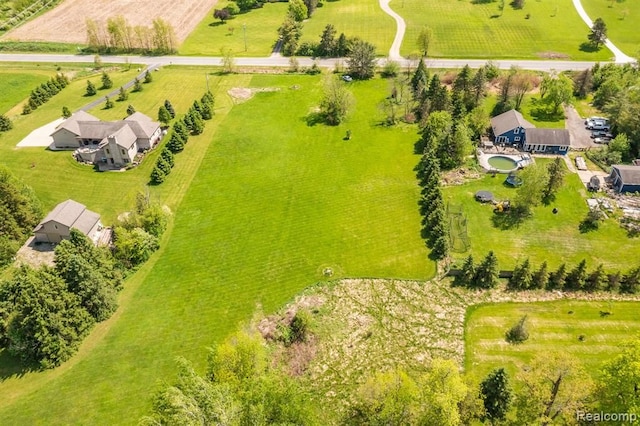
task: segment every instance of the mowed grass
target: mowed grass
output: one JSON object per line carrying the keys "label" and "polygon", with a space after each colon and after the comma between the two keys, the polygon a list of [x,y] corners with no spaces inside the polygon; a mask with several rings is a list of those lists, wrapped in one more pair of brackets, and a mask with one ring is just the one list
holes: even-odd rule
{"label": "mowed grass", "polygon": [[[505,367],[513,377],[522,365],[530,361],[534,356],[554,350],[568,353],[578,358],[592,376],[596,378],[603,362],[620,352],[620,344],[625,341],[637,338],[640,332],[640,322],[637,315],[638,302],[616,301],[588,301],[565,300],[550,302],[484,304],[471,307],[467,312],[465,335],[465,370],[479,378],[483,378],[494,368]],[[523,315],[527,315],[527,325],[529,333],[529,339],[521,345],[511,345],[506,342],[504,336],[506,331],[511,328]],[[606,316],[601,316],[601,312],[611,312]],[[580,341],[579,336],[584,336],[584,340]]]}
{"label": "mowed grass", "polygon": [[341,0],[324,2],[324,6],[316,10],[311,19],[304,22],[302,41],[319,42],[323,31],[327,24],[332,24],[336,30],[336,39],[342,32],[348,37],[356,37],[369,42],[376,46],[376,53],[381,56],[387,56],[396,32],[396,24],[393,18],[388,15],[380,8],[378,0]]}
{"label": "mowed grass", "polygon": [[[95,331],[72,362],[53,372],[31,373],[22,378],[12,377],[0,384],[0,393],[11,396],[0,406],[0,418],[10,424],[134,424],[150,407],[150,399],[157,380],[170,380],[176,372],[174,360],[177,355],[189,358],[203,371],[207,347],[213,345],[259,309],[271,313],[308,285],[328,278],[322,272],[329,267],[335,277],[400,277],[426,279],[434,275],[434,266],[419,235],[420,220],[416,202],[419,192],[413,170],[418,158],[412,154],[416,130],[379,127],[381,117],[376,105],[386,94],[387,82],[379,80],[352,85],[358,105],[347,123],[337,127],[307,124],[307,115],[319,102],[322,81],[316,76],[253,76],[252,86],[280,88],[277,92],[260,93],[245,103],[237,105],[210,137],[211,143],[177,213],[169,239],[160,251],[126,286],[121,308],[106,328]],[[348,128],[353,132],[351,141],[342,140]],[[170,180],[163,185],[176,185]]]}
{"label": "mowed grass", "polygon": [[[516,58],[543,59],[547,52],[559,53],[572,60],[608,60],[614,55],[605,48],[597,52],[580,51],[581,44],[587,41],[588,28],[574,9],[571,0],[543,1],[527,1],[522,10],[514,10],[507,0],[501,17],[498,8],[499,1],[483,4],[474,4],[469,0],[445,0],[435,1],[407,0],[392,0],[391,7],[406,20],[407,28],[401,51],[404,56],[419,51],[416,41],[422,27],[427,26],[433,29],[433,40],[428,54],[432,57],[469,58]],[[527,14],[531,14],[529,19],[525,19]]]}
{"label": "mowed grass", "polygon": [[52,72],[39,72],[34,70],[29,73],[25,73],[20,71],[9,68],[0,68],[0,100],[0,114],[4,114],[10,109],[18,103],[22,101],[29,96],[30,92],[43,83],[50,79],[55,74]]}
{"label": "mowed grass", "polygon": [[[179,54],[195,56],[200,55],[221,56],[221,49],[230,49],[235,56],[246,56],[257,57],[270,55],[278,38],[278,29],[286,17],[288,3],[278,2],[274,3],[266,3],[264,7],[240,14],[222,24],[219,19],[213,19],[213,9],[196,27],[179,48]],[[219,9],[225,7],[229,3],[221,2],[214,7]]]}
{"label": "mowed grass", "polygon": [[612,2],[609,0],[582,0],[583,7],[593,21],[599,17],[603,19],[607,26],[607,34],[609,39],[620,49],[626,54],[632,57],[637,57],[640,52],[640,35],[637,29],[637,25],[640,19],[640,3],[636,1]]}
{"label": "mowed grass", "polygon": [[[445,201],[462,208],[467,219],[467,230],[471,245],[470,251],[463,253],[455,253],[454,257],[460,260],[471,254],[479,261],[492,249],[498,258],[501,269],[510,269],[517,263],[529,258],[536,267],[546,260],[552,269],[566,262],[571,268],[583,259],[587,260],[589,268],[594,268],[601,262],[609,270],[621,269],[625,271],[638,260],[637,239],[629,238],[624,230],[620,227],[615,219],[610,218],[604,221],[597,231],[582,234],[579,229],[579,224],[586,216],[588,209],[585,199],[587,195],[585,187],[579,180],[577,174],[567,173],[563,187],[559,191],[555,202],[534,208],[532,217],[515,226],[505,229],[501,227],[499,222],[508,216],[493,214],[493,205],[475,202],[474,195],[478,190],[490,190],[497,200],[515,199],[516,190],[504,184],[505,175],[486,175],[480,179],[457,186],[445,187],[444,192]],[[536,162],[547,164],[549,160],[537,158]],[[557,215],[552,212],[554,207],[558,209]]]}

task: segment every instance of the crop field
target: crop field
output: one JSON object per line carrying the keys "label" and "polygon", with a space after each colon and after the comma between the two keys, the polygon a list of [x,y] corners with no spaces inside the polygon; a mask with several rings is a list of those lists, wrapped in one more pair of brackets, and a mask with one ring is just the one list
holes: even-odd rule
{"label": "crop field", "polygon": [[640,19],[640,3],[636,1],[631,1],[591,0],[582,0],[582,4],[586,11],[593,20],[599,17],[603,19],[607,26],[609,39],[620,49],[626,54],[632,57],[638,57],[640,50],[640,34],[638,33],[637,26]]}
{"label": "crop field", "polygon": [[[556,202],[534,208],[533,216],[519,224],[510,224],[507,216],[493,213],[493,205],[476,202],[473,195],[479,190],[490,190],[498,200],[513,199],[516,190],[504,184],[505,175],[498,174],[494,177],[487,175],[480,179],[457,186],[445,187],[444,192],[445,201],[462,208],[467,219],[467,230],[471,245],[470,252],[455,254],[460,260],[472,253],[476,260],[483,258],[490,249],[494,251],[502,269],[508,269],[528,257],[537,266],[546,260],[552,269],[564,262],[572,266],[586,258],[590,269],[602,262],[607,269],[621,269],[625,271],[637,261],[637,252],[630,249],[639,243],[636,239],[630,238],[613,217],[607,219],[598,230],[582,234],[579,229],[579,224],[586,216],[588,209],[585,199],[587,191],[575,173],[566,173],[564,186],[558,191]],[[551,212],[555,206],[558,210],[557,215]],[[536,159],[538,163],[545,159]]]}
{"label": "crop field", "polygon": [[[597,377],[599,366],[612,355],[619,352],[619,345],[623,342],[637,337],[640,332],[640,322],[637,315],[638,302],[624,301],[589,301],[563,300],[550,302],[485,304],[472,307],[467,312],[465,335],[465,368],[479,378],[483,377],[494,368],[505,367],[512,376],[521,365],[529,361],[537,354],[555,350],[561,350],[576,356],[592,376]],[[504,336],[506,331],[511,327],[524,315],[528,315],[526,322],[530,338],[521,345],[511,345],[506,342]]]}
{"label": "crop field", "polygon": [[437,1],[405,0],[392,0],[391,7],[404,18],[407,24],[407,29],[401,51],[403,55],[418,52],[416,40],[422,27],[427,26],[433,30],[433,38],[428,56],[455,58],[506,58],[539,59],[552,58],[578,60],[608,60],[612,55],[605,47],[597,52],[590,52],[588,48],[581,50],[581,45],[587,42],[588,27],[579,17],[570,0],[544,1],[528,1],[522,10],[515,10],[506,1],[502,14],[498,9],[499,2],[483,3],[474,3],[470,0],[445,0]]}
{"label": "crop field", "polygon": [[[162,192],[186,193],[175,214],[175,220],[157,255],[126,283],[117,315],[97,328],[70,362],[55,370],[18,376],[4,372],[5,380],[0,383],[0,417],[11,424],[31,424],[45,418],[48,422],[98,424],[133,423],[149,409],[151,393],[157,381],[175,374],[174,357],[184,356],[203,368],[207,348],[224,337],[257,310],[274,311],[308,285],[330,278],[371,276],[424,279],[434,276],[434,266],[419,235],[420,220],[416,202],[419,192],[413,171],[417,158],[412,152],[416,136],[414,128],[390,129],[379,125],[383,117],[376,107],[386,94],[387,81],[379,80],[351,85],[357,100],[354,114],[342,126],[330,127],[307,120],[320,100],[321,78],[314,76],[243,75],[223,77],[216,81],[216,107],[231,99],[223,93],[230,88],[250,86],[280,90],[255,94],[254,98],[235,106],[226,118],[221,110],[203,136],[189,141],[187,151],[176,156],[176,170],[192,156],[202,155],[201,161],[190,165],[193,181],[172,173],[167,181],[151,194],[163,201]],[[167,78],[192,81],[179,70],[160,70],[150,87],[139,94],[138,109],[144,111],[142,97]],[[342,140],[347,129],[352,130],[352,140]],[[193,80],[202,81],[203,73],[194,72]],[[184,91],[182,85],[173,87],[173,94]],[[94,182],[93,175],[85,174],[85,181]]]}
{"label": "crop field", "polygon": [[173,27],[179,42],[185,39],[202,18],[215,4],[216,0],[195,0],[187,2],[177,2],[169,0],[139,0],[134,2],[122,1],[102,2],[98,8],[95,2],[90,0],[67,0],[56,7],[19,27],[6,33],[2,38],[7,40],[60,42],[82,44],[86,43],[87,36],[86,31],[85,19],[92,19],[102,25],[110,18],[114,18],[120,15],[125,17],[130,26],[151,26],[154,19],[161,18],[170,23]]}
{"label": "crop field", "polygon": [[[203,18],[180,47],[178,52],[182,55],[200,55],[221,56],[221,49],[231,49],[235,56],[250,56],[257,57],[270,55],[278,38],[278,29],[286,17],[288,4],[281,2],[267,3],[261,8],[252,10],[246,13],[237,15],[223,24],[218,20],[213,18],[213,11]],[[216,8],[223,8],[227,3],[220,3]]]}

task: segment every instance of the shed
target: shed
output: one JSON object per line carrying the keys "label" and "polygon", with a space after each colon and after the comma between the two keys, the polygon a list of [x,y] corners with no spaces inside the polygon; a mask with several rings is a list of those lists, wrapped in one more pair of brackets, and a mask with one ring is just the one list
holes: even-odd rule
{"label": "shed", "polygon": [[609,179],[613,187],[616,191],[621,193],[626,192],[640,192],[640,166],[624,165],[613,165]]}
{"label": "shed", "polygon": [[75,228],[90,238],[93,239],[96,234],[102,227],[99,214],[89,210],[84,205],[73,200],[66,200],[55,207],[37,226],[34,231],[36,242],[41,242],[58,243],[70,237],[70,232],[71,228]]}

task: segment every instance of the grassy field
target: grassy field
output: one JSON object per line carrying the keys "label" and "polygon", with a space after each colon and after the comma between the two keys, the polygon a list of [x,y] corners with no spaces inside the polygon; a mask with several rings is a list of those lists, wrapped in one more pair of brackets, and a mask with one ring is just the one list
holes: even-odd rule
{"label": "grassy field", "polygon": [[[32,424],[47,418],[47,424],[60,423],[110,424],[133,423],[149,408],[150,393],[157,381],[175,374],[173,358],[181,354],[203,367],[207,347],[221,339],[260,307],[268,312],[277,309],[300,290],[317,281],[324,280],[323,269],[332,268],[334,277],[357,276],[403,277],[424,279],[434,275],[434,267],[419,236],[418,189],[412,169],[418,160],[412,153],[416,137],[414,130],[390,129],[378,125],[381,118],[376,105],[386,95],[387,82],[380,80],[352,85],[357,101],[356,111],[343,126],[307,125],[308,114],[319,101],[321,84],[318,76],[253,76],[251,84],[257,87],[276,87],[279,91],[257,94],[254,99],[236,106],[217,129],[210,125],[195,147],[204,150],[211,141],[202,161],[189,167],[196,175],[192,182],[173,172],[162,186],[178,193],[188,187],[184,200],[179,205],[171,233],[158,254],[128,282],[116,316],[93,332],[74,359],[57,370],[9,377],[0,384],[0,418],[11,424]],[[247,85],[249,76],[222,77],[217,98],[224,97],[222,88]],[[176,169],[180,170],[182,161],[195,154],[191,140],[185,153],[178,155]],[[345,129],[352,129],[352,140],[344,141]],[[161,71],[152,84],[160,85]],[[182,85],[173,88],[186,93]],[[173,79],[189,77],[174,74]]]}
{"label": "grassy field", "polygon": [[558,54],[565,58],[575,60],[607,60],[613,55],[606,48],[594,53],[580,50],[581,44],[587,41],[588,29],[573,7],[571,0],[543,1],[528,1],[522,10],[515,10],[506,1],[503,13],[498,10],[498,2],[475,4],[468,0],[446,0],[425,2],[420,0],[392,0],[391,7],[404,18],[407,24],[407,29],[401,51],[405,55],[418,51],[416,40],[421,28],[426,25],[433,29],[434,37],[428,55],[433,57],[500,58],[522,58],[541,59]]}
{"label": "grassy field", "polygon": [[[582,301],[564,300],[551,302],[486,304],[473,306],[467,312],[465,335],[465,368],[478,378],[483,377],[494,368],[506,367],[510,374],[514,374],[519,366],[529,361],[537,354],[552,350],[561,350],[577,357],[584,365],[588,372],[595,377],[602,362],[619,351],[619,344],[627,340],[638,337],[640,330],[640,322],[637,315],[638,302]],[[530,336],[526,342],[520,345],[509,345],[504,338],[504,333],[524,315],[527,315],[527,323]],[[609,316],[601,316],[600,312],[611,312]],[[584,336],[584,341],[579,340],[580,335]]]}
{"label": "grassy field", "polygon": [[636,1],[625,1],[620,3],[616,1],[606,0],[582,0],[583,6],[593,21],[600,16],[607,25],[609,39],[620,49],[626,54],[633,57],[637,57],[640,52],[640,36],[637,30],[637,24],[640,18],[640,3]]}
{"label": "grassy field", "polygon": [[18,70],[7,68],[0,68],[0,92],[2,95],[0,98],[0,114],[4,114],[17,104],[29,96],[30,92],[42,83],[47,81],[52,76],[56,73],[46,71],[40,72],[34,70],[29,73],[25,73]]}
{"label": "grassy field", "polygon": [[395,20],[380,9],[378,0],[341,0],[325,2],[323,7],[317,9],[312,18],[304,23],[302,41],[319,42],[322,33],[327,24],[332,24],[337,31],[336,38],[343,31],[347,37],[358,37],[371,43],[376,46],[378,55],[387,56],[395,35],[396,27]]}
{"label": "grassy field", "polygon": [[[474,201],[474,194],[479,190],[490,190],[498,200],[513,199],[516,191],[503,183],[505,176],[499,174],[494,177],[486,175],[480,179],[458,186],[447,187],[444,191],[445,200],[458,207],[462,207],[467,218],[467,229],[471,245],[470,252],[455,254],[458,259],[466,257],[470,253],[477,259],[484,257],[490,248],[496,253],[502,269],[507,269],[528,257],[536,265],[546,260],[551,267],[556,267],[565,262],[571,265],[576,264],[586,258],[590,268],[601,262],[608,268],[620,268],[625,270],[637,260],[637,252],[629,248],[637,245],[638,241],[627,237],[626,233],[613,218],[607,219],[596,232],[580,233],[579,224],[589,211],[585,200],[586,190],[576,174],[567,173],[563,188],[558,192],[556,201],[547,206],[542,205],[534,209],[533,217],[524,221],[518,226],[510,226],[504,222],[505,216],[494,214],[492,205],[485,205]],[[558,208],[558,214],[551,213],[554,207]],[[546,160],[537,158],[538,162]]]}
{"label": "grassy field", "polygon": [[[278,29],[286,17],[288,3],[276,2],[278,3],[266,3],[264,7],[237,16],[223,24],[218,20],[213,18],[213,10],[204,18],[178,49],[181,55],[200,55],[221,56],[221,49],[231,49],[235,56],[251,56],[256,57],[269,56],[278,38]],[[216,5],[218,9],[223,7],[228,3],[222,2]],[[245,47],[245,35],[246,37],[246,50]]]}

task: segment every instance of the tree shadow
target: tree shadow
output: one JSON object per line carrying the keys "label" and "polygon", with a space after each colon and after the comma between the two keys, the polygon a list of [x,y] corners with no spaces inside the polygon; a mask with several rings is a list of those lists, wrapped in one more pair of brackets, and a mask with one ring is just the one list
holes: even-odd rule
{"label": "tree shadow", "polygon": [[303,121],[308,125],[306,126],[312,127],[318,124],[324,123],[324,115],[320,112],[312,112],[304,117],[303,116]]}
{"label": "tree shadow", "polygon": [[414,149],[413,153],[419,155],[423,154],[426,145],[423,139],[421,138],[415,142],[414,145]]}
{"label": "tree shadow", "polygon": [[211,23],[208,25],[211,27],[218,27],[225,24],[227,22],[225,21],[215,21]]}
{"label": "tree shadow", "polygon": [[599,229],[599,225],[597,222],[595,223],[587,219],[586,219],[582,221],[581,221],[578,228],[581,234],[584,234],[595,231]]}
{"label": "tree shadow", "polygon": [[590,53],[596,52],[600,50],[600,46],[595,46],[593,43],[589,42],[584,42],[580,44],[579,49],[580,51]]}
{"label": "tree shadow", "polygon": [[497,14],[493,14],[495,15],[492,15],[488,18],[492,19],[495,19],[500,18],[501,15]]}
{"label": "tree shadow", "polygon": [[512,211],[501,213],[494,213],[491,219],[493,226],[501,230],[508,230],[518,228],[523,221],[525,217],[512,210]]}
{"label": "tree shadow", "polygon": [[12,378],[19,378],[28,373],[41,370],[37,364],[31,363],[25,363],[17,357],[13,356],[5,349],[0,349],[0,382]]}

